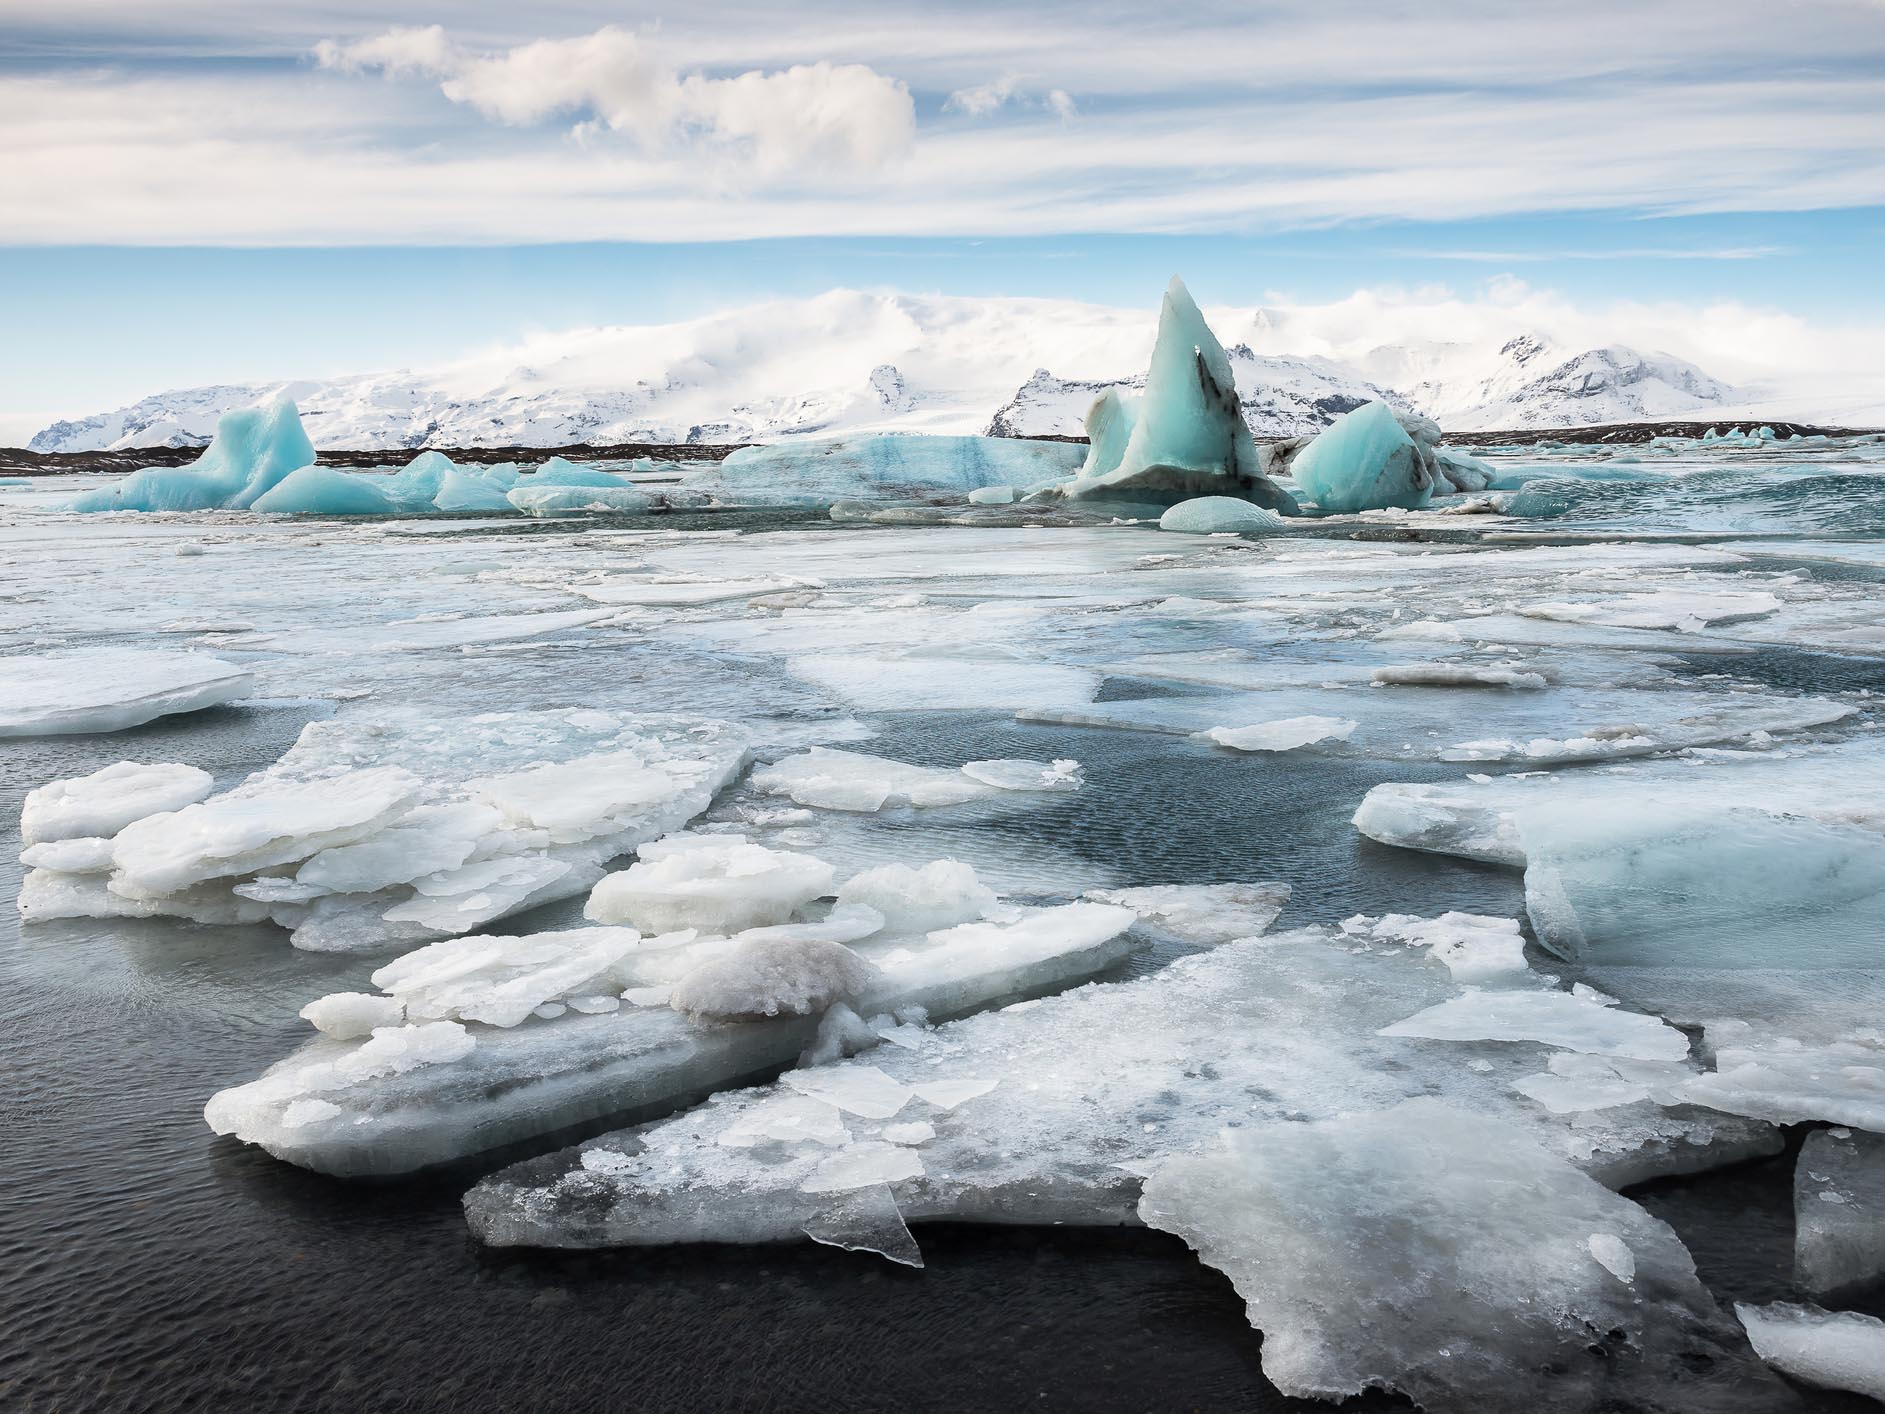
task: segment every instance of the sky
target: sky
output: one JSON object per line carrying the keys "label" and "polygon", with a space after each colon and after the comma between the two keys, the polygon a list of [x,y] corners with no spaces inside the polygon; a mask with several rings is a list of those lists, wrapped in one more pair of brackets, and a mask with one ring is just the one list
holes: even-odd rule
{"label": "sky", "polygon": [[432,365],[549,329],[673,320],[837,287],[964,295],[1034,295],[1149,307],[1175,271],[1207,305],[1339,303],[1363,291],[1445,308],[1510,301],[1519,285],[1629,340],[1691,319],[1704,353],[1727,365],[1819,357],[1831,366],[1885,357],[1885,0],[1592,0],[1573,7],[1458,0],[1440,6],[1353,0],[1060,4],[619,3],[359,0],[6,0],[0,22],[0,442],[166,388]]}

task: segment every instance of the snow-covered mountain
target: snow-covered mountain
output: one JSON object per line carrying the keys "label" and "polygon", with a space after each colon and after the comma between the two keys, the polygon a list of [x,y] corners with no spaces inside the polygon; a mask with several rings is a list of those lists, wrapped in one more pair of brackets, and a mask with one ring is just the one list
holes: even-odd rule
{"label": "snow-covered mountain", "polygon": [[[683,323],[590,329],[542,336],[433,370],[359,374],[317,381],[223,385],[164,392],[111,412],[53,424],[31,440],[35,451],[73,451],[206,443],[222,413],[287,394],[297,400],[312,440],[322,447],[555,446],[578,443],[762,441],[801,435],[878,431],[1078,435],[1091,398],[1108,386],[1137,385],[1155,333],[1155,313],[1055,300],[930,297],[837,290],[811,299],[766,303]],[[1709,415],[1742,395],[1688,362],[1620,347],[1559,348],[1537,334],[1519,333],[1493,345],[1437,339],[1370,347],[1309,337],[1286,312],[1260,309],[1206,311],[1231,354],[1247,418],[1259,436],[1303,433],[1372,398],[1427,413],[1454,430],[1582,425],[1635,419]]]}
{"label": "snow-covered mountain", "polygon": [[1742,394],[1691,363],[1665,354],[1646,354],[1618,345],[1573,352],[1557,348],[1533,333],[1508,339],[1493,355],[1453,345],[1433,350],[1383,349],[1363,360],[1364,366],[1395,371],[1397,387],[1423,411],[1453,430],[1515,429],[1613,423],[1701,416],[1736,402]]}

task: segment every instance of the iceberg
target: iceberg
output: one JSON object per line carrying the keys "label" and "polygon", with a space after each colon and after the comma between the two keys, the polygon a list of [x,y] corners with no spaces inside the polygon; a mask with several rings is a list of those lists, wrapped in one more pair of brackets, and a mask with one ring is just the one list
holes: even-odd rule
{"label": "iceberg", "polygon": [[[35,795],[45,802],[76,802],[80,819],[118,827],[91,852],[32,857],[19,902],[26,918],[174,916],[210,923],[271,921],[291,930],[295,946],[318,951],[368,951],[475,929],[515,911],[583,892],[602,878],[608,862],[693,820],[745,766],[746,738],[724,722],[599,712],[544,710],[445,719],[413,713],[312,722],[282,759],[226,791],[184,800],[183,778],[158,783],[132,773],[54,783]],[[102,813],[114,789],[149,810],[135,818]]]}
{"label": "iceberg", "polygon": [[1390,508],[1420,509],[1428,504],[1435,491],[1435,475],[1430,460],[1386,404],[1374,401],[1342,415],[1298,453],[1290,463],[1290,473],[1300,491],[1325,513],[1338,514]]}
{"label": "iceberg", "polygon": [[878,434],[819,441],[798,441],[736,450],[715,467],[688,477],[685,487],[710,495],[719,505],[827,508],[839,501],[892,502],[944,498],[958,501],[987,488],[1025,486],[1066,476],[1079,464],[1083,450],[1067,443],[995,437]]}
{"label": "iceberg", "polygon": [[1049,499],[1095,500],[1165,507],[1204,497],[1236,499],[1282,514],[1294,514],[1295,501],[1264,474],[1260,455],[1244,418],[1229,360],[1180,278],[1174,277],[1166,290],[1144,392],[1133,397],[1109,388],[1094,404],[1087,417],[1089,451],[1076,477],[1035,495]]}
{"label": "iceberg", "polygon": [[206,654],[113,648],[74,653],[0,657],[0,739],[52,735],[119,732],[173,714],[198,711],[249,696],[255,686],[252,674],[246,669]]}
{"label": "iceberg", "polygon": [[66,509],[77,511],[195,511],[213,509],[246,509],[292,472],[315,462],[317,455],[303,428],[294,402],[284,397],[265,409],[242,409],[222,415],[210,445],[196,462],[184,467],[152,467],[135,471],[114,484],[75,498]]}

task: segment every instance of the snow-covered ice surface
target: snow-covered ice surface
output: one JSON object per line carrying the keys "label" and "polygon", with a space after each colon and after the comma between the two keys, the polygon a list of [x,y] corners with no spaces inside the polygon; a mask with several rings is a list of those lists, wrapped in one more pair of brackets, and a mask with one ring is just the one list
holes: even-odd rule
{"label": "snow-covered ice surface", "polygon": [[[1486,451],[1495,485],[1421,508],[1293,520],[1288,534],[1184,536],[1133,524],[1030,525],[1028,503],[978,506],[1015,524],[922,529],[782,511],[526,517],[425,464],[476,519],[400,510],[367,521],[229,511],[65,515],[84,481],[0,492],[0,661],[41,683],[39,664],[120,652],[214,658],[252,681],[218,708],[121,731],[7,742],[26,859],[6,1052],[69,1146],[95,1130],[119,1141],[64,1188],[150,1195],[153,1230],[216,1183],[207,1161],[254,1177],[268,1152],[331,1173],[387,1174],[456,1161],[474,1189],[473,1227],[499,1242],[571,1247],[790,1237],[919,1260],[926,1220],[1132,1225],[1149,1182],[1197,1168],[1171,1218],[1244,1288],[1277,1378],[1422,1390],[1435,1407],[1569,1407],[1590,1391],[1641,1407],[1707,1411],[1750,1360],[1645,1212],[1704,1212],[1717,1167],[1778,1149],[1781,1125],[1840,1126],[1774,1166],[1780,1186],[1745,1261],[1778,1252],[1779,1278],[1701,1272],[1715,1301],[1853,1300],[1871,1249],[1826,1191],[1864,1209],[1864,1176],[1806,1156],[1885,1131],[1880,915],[1882,446],[1706,445]],[[1525,1213],[1473,1203],[1467,1179],[1303,1185],[1281,1140],[1366,1156],[1439,1141],[1450,1125],[1517,1136],[1499,1148],[1538,1196]],[[1414,1202],[1413,1262],[1293,1262],[1299,1301],[1267,1295],[1268,1251],[1306,1225],[1337,1242],[1349,1215]],[[410,1250],[390,1220],[353,1260],[360,1282],[403,1291]],[[168,1167],[192,1178],[153,1187],[124,1135],[152,1094]],[[1422,1285],[1469,1268],[1499,1279],[1446,1323]],[[150,1319],[194,1294],[159,1278],[109,1320]],[[1552,1303],[1603,1330],[1607,1374],[1569,1345]],[[238,1226],[279,1206],[266,1178],[219,1208]],[[1545,1242],[1532,1291],[1499,1251]],[[1639,1205],[1626,1185],[1667,1173],[1699,1174]],[[337,1190],[322,1221],[337,1234],[367,1200]],[[1414,1134],[1392,1120],[1408,1100],[1447,1111]],[[1665,1376],[1700,1351],[1715,1372],[1686,1389]],[[123,1235],[72,1261],[118,1271]],[[241,1240],[293,1268],[263,1220]],[[1368,1331],[1330,1314],[1348,1303],[1384,1316]],[[863,1300],[830,1268],[819,1300]],[[732,1277],[771,1318],[776,1290]],[[1456,1241],[1462,1209],[1500,1213]],[[78,1081],[111,1062],[110,1100]],[[1211,1402],[1166,1369],[1173,1400]],[[1237,1389],[1266,1399],[1248,1358]],[[304,1222],[293,1250],[326,1250]]]}

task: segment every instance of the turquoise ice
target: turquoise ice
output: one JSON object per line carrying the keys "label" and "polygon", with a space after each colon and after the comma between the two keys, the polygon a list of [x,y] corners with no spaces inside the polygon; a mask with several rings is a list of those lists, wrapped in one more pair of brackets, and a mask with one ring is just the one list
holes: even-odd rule
{"label": "turquoise ice", "polygon": [[1420,450],[1386,403],[1370,402],[1340,417],[1299,452],[1289,468],[1299,490],[1324,512],[1347,513],[1395,507],[1417,509],[1426,506],[1434,493],[1434,475],[1420,455]]}
{"label": "turquoise ice", "polygon": [[1259,453],[1244,418],[1229,359],[1181,280],[1174,276],[1164,296],[1157,335],[1143,395],[1123,395],[1111,388],[1096,400],[1086,419],[1090,451],[1077,477],[1047,493],[1075,500],[1096,499],[1164,506],[1203,496],[1228,496],[1287,514],[1296,510],[1292,498],[1262,473]]}
{"label": "turquoise ice", "polygon": [[67,508],[76,511],[189,511],[222,508],[247,509],[295,470],[310,466],[317,458],[292,400],[282,398],[266,409],[243,409],[223,415],[210,445],[196,462],[182,467],[150,467],[135,471],[121,481],[76,498]]}

